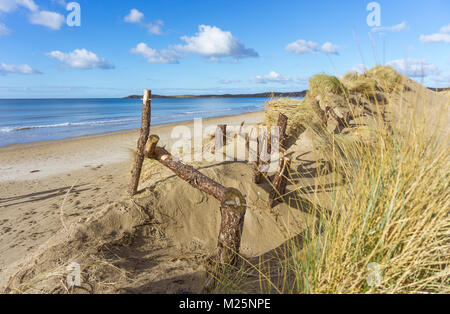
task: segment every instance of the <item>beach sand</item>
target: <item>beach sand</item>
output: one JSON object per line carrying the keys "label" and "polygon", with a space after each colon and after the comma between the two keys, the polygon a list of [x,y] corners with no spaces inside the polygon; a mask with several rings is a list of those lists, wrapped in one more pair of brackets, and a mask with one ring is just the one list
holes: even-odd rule
{"label": "beach sand", "polygon": [[[35,251],[61,228],[74,222],[82,221],[102,205],[121,199],[125,196],[130,177],[132,154],[136,147],[139,130],[127,130],[97,135],[92,135],[53,141],[12,145],[0,147],[0,283],[7,279],[9,267]],[[261,123],[264,118],[264,111],[231,116],[203,119],[203,126],[220,124],[237,125],[244,121],[248,124]],[[193,121],[152,126],[151,134],[159,134],[162,143],[166,143],[174,126],[181,125],[193,128]]]}
{"label": "beach sand", "polygon": [[[140,190],[133,198],[126,195],[138,130],[132,130],[70,139],[52,142],[16,145],[0,148],[0,291],[7,293],[179,293],[187,294],[215,292],[208,277],[211,271],[210,258],[216,250],[222,217],[217,199],[196,189],[155,160],[145,159],[141,176]],[[229,282],[225,273],[218,281],[219,293],[242,291],[249,293],[274,292],[273,287],[285,287],[289,278],[292,245],[299,249],[303,244],[308,226],[318,226],[317,213],[311,210],[320,203],[320,211],[326,213],[334,209],[341,210],[334,202],[341,189],[345,189],[346,183],[337,176],[326,147],[320,148],[328,138],[310,126],[298,134],[291,133],[284,155],[290,158],[290,178],[282,201],[273,207],[267,205],[275,173],[267,173],[260,185],[253,182],[254,170],[238,149],[239,161],[232,161],[238,145],[234,139],[242,139],[246,129],[239,130],[240,137],[228,132],[225,152],[230,161],[185,160],[192,150],[180,151],[171,145],[170,134],[174,126],[181,124],[193,129],[194,121],[153,127],[151,132],[160,135],[160,146],[165,146],[176,157],[180,157],[194,168],[223,186],[238,189],[246,199],[246,212],[239,252],[245,262],[236,277]],[[374,141],[373,131],[384,125],[377,112],[384,113],[399,125],[410,123],[405,117],[409,109],[418,106],[418,114],[424,117],[423,125],[438,126],[444,140],[448,134],[448,111],[440,110],[449,100],[411,81],[407,81],[409,86],[404,92],[392,95],[386,108],[363,98],[364,109],[372,114],[358,114],[353,120],[353,124],[334,136],[350,143]],[[203,127],[225,124],[239,126],[244,120],[246,126],[275,120],[280,114],[268,104],[266,116],[261,112],[203,120]],[[71,288],[65,281],[71,273],[73,262],[80,268],[80,285]],[[206,139],[198,152],[194,143],[194,156],[212,150],[214,142],[207,133]],[[327,129],[335,135],[338,120],[328,115]],[[286,106],[286,114],[296,127],[301,121],[295,121],[295,107]],[[266,268],[270,284],[263,288],[260,270]],[[232,285],[237,283],[237,291]]]}

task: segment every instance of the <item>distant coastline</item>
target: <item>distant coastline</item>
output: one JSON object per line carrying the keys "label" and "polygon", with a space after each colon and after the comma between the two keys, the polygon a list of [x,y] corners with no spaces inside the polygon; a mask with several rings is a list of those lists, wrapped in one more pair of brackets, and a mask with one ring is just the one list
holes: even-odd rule
{"label": "distant coastline", "polygon": [[[193,95],[175,95],[171,96],[154,94],[153,93],[152,98],[166,98],[170,99],[183,98],[259,98],[282,97],[306,97],[307,90],[299,92],[272,92],[249,94],[227,94]],[[428,89],[438,92],[446,91],[450,90],[450,88],[438,88],[428,87]],[[123,99],[141,99],[143,95],[131,95],[129,96],[123,97]]]}
{"label": "distant coastline", "polygon": [[450,87],[446,88],[438,88],[428,87],[428,89],[433,91],[438,92],[450,91]]}
{"label": "distant coastline", "polygon": [[[251,94],[230,94],[208,95],[182,95],[168,96],[153,94],[151,98],[259,98],[282,97],[306,97],[307,90],[299,92],[271,92]],[[124,97],[126,99],[141,99],[143,95],[132,95]]]}

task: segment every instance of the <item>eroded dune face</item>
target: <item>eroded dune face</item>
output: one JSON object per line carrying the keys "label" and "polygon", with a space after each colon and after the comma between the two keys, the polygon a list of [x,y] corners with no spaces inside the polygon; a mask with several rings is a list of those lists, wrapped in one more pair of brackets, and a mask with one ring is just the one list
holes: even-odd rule
{"label": "eroded dune face", "polygon": [[[270,187],[269,183],[258,186],[252,183],[252,169],[245,163],[232,163],[201,170],[204,174],[219,181],[222,185],[239,189],[246,197],[248,207],[245,219],[241,245],[241,254],[252,257],[260,255],[277,247],[287,240],[290,235],[286,230],[290,231],[292,236],[300,232],[304,213],[283,204],[279,206],[271,212],[267,207],[267,192]],[[170,178],[163,184],[156,186],[151,207],[155,209],[155,214],[161,222],[167,235],[175,245],[184,251],[194,251],[199,249],[209,251],[216,248],[221,218],[219,209],[220,205],[217,200],[193,188],[188,184],[177,178]]]}
{"label": "eroded dune face", "polygon": [[101,251],[103,245],[112,244],[116,241],[122,241],[131,235],[135,233],[135,226],[145,223],[146,218],[141,211],[133,206],[131,202],[118,202],[101,208],[85,222],[74,224],[62,229],[39,248],[36,253],[17,264],[9,272],[16,271],[9,279],[6,286],[5,292],[16,293],[33,293],[37,292],[50,293],[64,293],[65,281],[68,272],[66,268],[69,264],[75,262],[87,267],[91,264],[96,265],[91,257]]}
{"label": "eroded dune face", "polygon": [[[178,277],[203,279],[206,275],[202,263],[203,259],[213,253],[216,248],[221,218],[219,209],[220,205],[217,200],[197,190],[177,177],[162,178],[134,200],[128,200],[108,205],[93,215],[85,222],[73,225],[61,230],[34,254],[16,268],[16,273],[10,278],[5,291],[12,293],[42,292],[49,293],[65,293],[68,288],[64,283],[68,273],[66,266],[73,262],[80,264],[82,276],[82,288],[78,288],[77,292],[101,293],[112,292],[198,292],[203,288],[201,280],[180,280],[188,284],[174,284]],[[252,170],[246,163],[234,163],[210,167],[200,171],[225,185],[239,189],[246,197],[248,206],[241,245],[241,253],[247,257],[255,257],[271,251],[299,233],[308,214],[282,203],[272,211],[267,209],[267,192],[270,187],[268,183],[259,186],[252,184]],[[159,283],[154,285],[136,284],[136,282],[149,283]],[[103,280],[111,284],[104,284]]]}

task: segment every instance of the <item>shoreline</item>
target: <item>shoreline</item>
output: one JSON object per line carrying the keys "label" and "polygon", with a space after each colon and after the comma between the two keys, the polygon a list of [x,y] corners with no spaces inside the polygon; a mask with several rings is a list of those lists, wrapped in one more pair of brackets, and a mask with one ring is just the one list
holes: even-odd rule
{"label": "shoreline", "polygon": [[[37,142],[13,144],[0,147],[0,182],[7,182],[36,180],[93,166],[98,167],[118,163],[129,162],[135,148],[139,133],[139,129],[131,129],[72,137],[61,139]],[[248,124],[254,124],[264,121],[264,110],[250,113],[222,116],[202,119],[203,126],[222,124],[238,125],[244,120]],[[186,126],[192,130],[195,120],[188,120],[183,122],[175,122],[155,125],[151,127],[151,132],[160,136],[162,143],[169,144],[170,140],[170,134],[174,126]]]}
{"label": "shoreline", "polygon": [[[133,129],[95,134],[56,140],[11,145],[0,148],[0,253],[0,287],[5,283],[15,264],[34,252],[60,229],[62,216],[68,225],[87,218],[102,206],[119,200],[126,196],[133,156],[139,134],[139,129]],[[248,125],[264,121],[264,111],[202,119],[203,126],[218,124],[238,125],[245,120]],[[192,131],[194,120],[186,121],[156,125],[151,128],[151,132],[160,136],[162,145],[168,144],[172,128],[177,125],[188,126]]]}
{"label": "shoreline", "polygon": [[[22,143],[11,144],[0,146],[0,153],[4,151],[9,151],[17,149],[21,149],[44,145],[55,143],[61,143],[69,141],[86,139],[90,138],[101,137],[111,135],[115,135],[121,133],[133,133],[139,131],[139,127],[135,129],[126,129],[114,131],[110,131],[98,133],[67,137],[65,138],[50,140],[38,141]],[[264,109],[245,113],[226,115],[213,117],[204,118],[200,118],[205,122],[209,122],[212,120],[223,119],[227,119],[235,117],[250,115],[258,113],[264,113]],[[151,125],[151,129],[155,129],[169,127],[179,125],[185,125],[191,123],[193,123],[194,119],[189,119],[191,120],[186,120],[174,122],[170,122]]]}

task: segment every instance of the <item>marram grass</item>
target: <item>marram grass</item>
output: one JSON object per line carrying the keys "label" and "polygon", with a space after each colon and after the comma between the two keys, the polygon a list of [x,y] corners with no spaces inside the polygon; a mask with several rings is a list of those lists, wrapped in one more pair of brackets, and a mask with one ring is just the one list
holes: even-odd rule
{"label": "marram grass", "polygon": [[[447,147],[433,135],[427,138],[421,135],[413,139],[399,137],[395,131],[390,134],[383,132],[375,145],[366,145],[358,142],[341,146],[332,153],[339,170],[336,176],[342,176],[346,188],[337,190],[333,196],[333,202],[329,212],[321,211],[321,203],[314,204],[314,210],[319,212],[319,226],[307,231],[303,250],[299,247],[295,264],[302,265],[302,271],[294,272],[298,284],[293,291],[311,293],[362,293],[366,292],[385,293],[428,292],[449,292],[450,225],[449,214],[450,202],[449,175],[450,163]],[[372,262],[380,266],[380,284],[377,288],[369,286],[367,280],[371,273],[368,267]]]}
{"label": "marram grass", "polygon": [[[346,138],[341,135],[320,133],[325,144],[316,147],[318,157],[332,162],[333,181],[341,185],[328,194],[331,202],[323,203],[323,198],[304,195],[301,189],[297,190],[298,197],[311,199],[309,211],[316,219],[312,222],[305,222],[305,231],[288,241],[277,252],[275,260],[254,262],[246,261],[237,274],[231,273],[221,278],[218,292],[300,293],[450,293],[450,169],[449,144],[446,130],[448,121],[436,121],[431,125],[411,106],[402,104],[406,107],[401,118],[409,123],[397,123],[395,118],[372,123],[370,142]],[[369,70],[369,76],[376,80],[378,89],[394,91],[393,85],[400,84],[400,77],[389,69],[378,68]],[[433,107],[442,118],[448,116],[448,102],[440,107]],[[393,101],[389,106],[403,106]],[[381,115],[372,117],[381,121]],[[396,87],[396,93],[404,90]],[[393,99],[390,93],[385,96]],[[313,193],[324,192],[319,189]]]}

